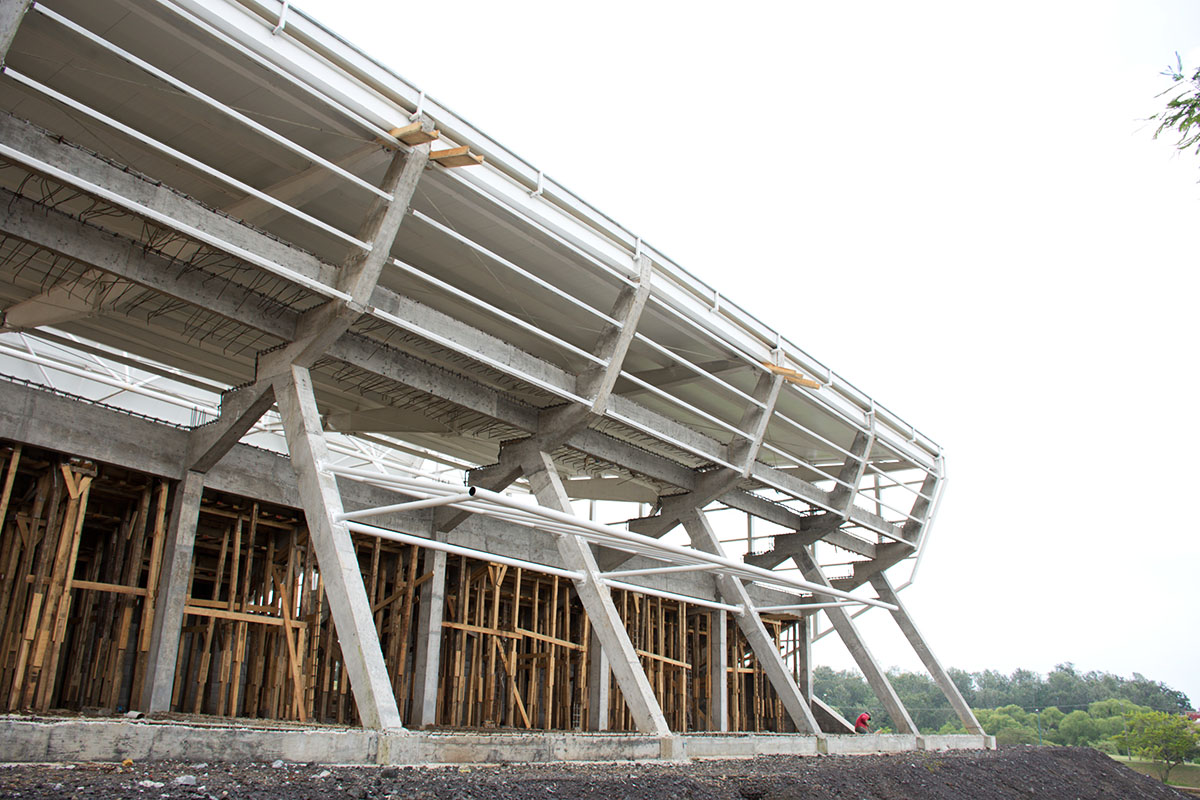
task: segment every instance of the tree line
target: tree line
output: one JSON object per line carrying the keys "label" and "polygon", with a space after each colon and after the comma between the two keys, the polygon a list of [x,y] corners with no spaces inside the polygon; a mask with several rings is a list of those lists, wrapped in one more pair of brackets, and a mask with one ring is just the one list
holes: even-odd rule
{"label": "tree line", "polygon": [[[950,668],[950,676],[988,734],[996,736],[1001,744],[1047,743],[1096,746],[1124,730],[1124,715],[1136,711],[1154,711],[1176,714],[1191,710],[1191,701],[1185,693],[1135,672],[1131,679],[1100,671],[1079,672],[1072,663],[1063,663],[1046,675],[1021,668],[1008,675],[992,670],[971,672]],[[890,682],[921,733],[961,733],[964,729],[940,689],[927,674],[892,669],[888,674]],[[862,676],[854,670],[835,670],[821,665],[813,673],[814,693],[849,720],[865,710],[871,714],[875,727],[893,730],[897,727]]]}

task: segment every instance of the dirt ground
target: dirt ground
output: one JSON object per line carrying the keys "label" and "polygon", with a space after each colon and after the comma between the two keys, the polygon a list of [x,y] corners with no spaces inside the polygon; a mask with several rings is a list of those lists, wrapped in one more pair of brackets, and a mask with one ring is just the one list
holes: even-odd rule
{"label": "dirt ground", "polygon": [[1132,800],[1136,798],[1179,800],[1183,795],[1092,750],[1082,748],[1018,747],[989,752],[918,753],[879,756],[765,757],[748,760],[720,760],[675,764],[643,763],[417,767],[334,767],[276,762],[263,764],[188,764],[164,762],[138,764],[10,765],[0,766],[0,798],[126,798],[130,800],[332,800],[336,798],[368,798],[372,800],[517,800],[555,798],[566,800],[930,800],[996,800],[1012,798],[1052,798],[1056,800]]}

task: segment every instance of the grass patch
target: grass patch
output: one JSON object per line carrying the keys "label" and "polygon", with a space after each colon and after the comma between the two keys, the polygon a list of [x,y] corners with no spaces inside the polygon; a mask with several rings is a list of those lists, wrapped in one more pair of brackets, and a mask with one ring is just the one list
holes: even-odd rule
{"label": "grass patch", "polygon": [[[1169,784],[1194,788],[1200,788],[1200,765],[1192,764],[1182,764],[1172,769]],[[1110,756],[1115,760],[1142,774],[1147,775],[1156,779],[1160,779],[1161,767],[1158,762],[1120,756]]]}

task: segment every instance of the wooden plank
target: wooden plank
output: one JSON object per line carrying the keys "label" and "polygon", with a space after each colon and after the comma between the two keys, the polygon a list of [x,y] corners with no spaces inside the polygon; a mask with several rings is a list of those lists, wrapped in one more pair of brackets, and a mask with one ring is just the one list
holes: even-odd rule
{"label": "wooden plank", "polygon": [[[192,713],[199,714],[202,708],[209,680],[212,644],[216,630],[217,619],[210,616],[199,655],[199,668],[195,688],[196,693],[193,700]],[[231,604],[218,600],[226,571],[226,562],[229,554],[230,530],[227,526],[222,531],[222,542],[219,553],[217,566],[214,576],[210,602],[211,606],[228,608]],[[240,517],[236,526],[240,538]],[[189,606],[185,605],[185,615]],[[232,570],[236,573],[236,567]],[[193,599],[193,604],[197,601]]]}
{"label": "wooden plank", "polygon": [[[59,605],[66,581],[66,565],[74,540],[75,521],[79,506],[79,492],[67,464],[61,463],[59,467],[68,494],[65,510],[59,524],[54,525],[57,535],[52,564],[39,605],[39,617],[32,645],[22,702],[23,707],[44,711],[46,700],[45,686],[54,680],[42,680],[42,674]],[[43,588],[40,580],[35,583],[35,590]],[[49,551],[48,540],[43,546]]]}
{"label": "wooden plank", "polygon": [[73,583],[74,588],[95,591],[143,597],[147,594],[147,590],[144,588],[104,582],[76,579]]}
{"label": "wooden plank", "polygon": [[[405,581],[405,592],[399,629],[397,633],[399,650],[397,659],[400,683],[398,701],[404,703],[409,697],[409,683],[412,675],[416,672],[415,668],[411,672],[407,669],[410,634],[414,602],[414,594],[418,584],[416,573],[419,550],[416,544],[408,549],[407,569]],[[431,578],[433,573],[428,573],[426,577]]]}
{"label": "wooden plank", "polygon": [[[560,709],[560,705],[555,702],[555,687],[557,647],[551,643],[549,651],[549,658],[547,666],[546,697],[546,706],[543,725],[546,730],[554,726],[554,713]],[[560,579],[557,575],[553,576],[550,602],[547,608],[547,618],[549,635],[552,641],[557,639],[558,599],[560,584]]]}
{"label": "wooden plank", "polygon": [[461,146],[433,152],[429,155],[429,160],[445,167],[459,167],[481,165],[484,161],[484,157],[470,152],[470,146]]}
{"label": "wooden plank", "polygon": [[6,519],[11,496],[12,489],[17,472],[23,445],[18,443],[14,448],[9,460],[5,481],[2,493],[0,493],[0,525],[2,525]]}
{"label": "wooden plank", "polygon": [[440,132],[436,129],[429,131],[422,130],[422,124],[419,120],[409,124],[391,129],[388,134],[409,146],[415,146],[434,141],[440,138]]}
{"label": "wooden plank", "polygon": [[516,682],[515,652],[512,653],[513,664],[510,665],[504,655],[499,637],[492,639],[495,649],[501,650],[499,661],[509,681],[509,687],[510,695],[514,702],[516,710],[520,713],[522,721],[527,729],[532,729],[532,724]]}
{"label": "wooden plank", "polygon": [[[232,681],[228,709],[229,716],[237,716],[241,699],[242,673],[246,655],[248,623],[239,621],[234,623],[235,627],[231,671]],[[256,500],[251,506],[248,540],[249,547],[252,551],[256,537],[259,512],[259,505]],[[249,570],[244,580],[241,602],[242,610],[246,612],[249,595]],[[230,587],[231,600],[236,587],[236,583]]]}
{"label": "wooden plank", "polygon": [[788,382],[792,384],[814,389],[820,389],[823,384],[803,376],[803,374],[794,369],[776,365],[762,360],[761,364],[773,373],[780,375]]}
{"label": "wooden plank", "polygon": [[[249,623],[281,627],[286,624],[280,617],[224,610],[226,609],[210,608],[188,604],[184,610],[185,614],[190,614],[202,617],[229,620],[241,621]],[[293,619],[289,624],[294,628],[303,627],[305,623]]]}
{"label": "wooden plank", "polygon": [[[146,601],[144,608],[141,640],[139,644],[139,652],[148,653],[153,623],[156,597],[162,564],[162,553],[164,545],[166,508],[168,489],[168,482],[164,479],[159,483],[158,499],[150,559]],[[133,696],[140,696],[140,691],[136,691]]]}
{"label": "wooden plank", "polygon": [[307,722],[307,715],[302,702],[304,691],[304,685],[301,677],[299,661],[295,645],[290,632],[293,623],[290,605],[291,596],[272,568],[271,576],[280,595],[283,623],[285,627],[284,636],[287,646],[288,663],[293,685],[293,708],[301,723]]}

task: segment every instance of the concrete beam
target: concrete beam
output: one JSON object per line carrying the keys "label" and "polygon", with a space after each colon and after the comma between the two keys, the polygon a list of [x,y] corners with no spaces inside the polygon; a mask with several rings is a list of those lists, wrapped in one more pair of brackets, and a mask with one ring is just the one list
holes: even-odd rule
{"label": "concrete beam", "polygon": [[[797,730],[817,734],[821,733],[807,700],[801,693],[790,671],[784,663],[774,640],[767,631],[744,585],[738,579],[726,574],[717,574],[715,579],[719,593],[725,603],[743,606],[744,611],[736,617],[738,625]],[[682,517],[682,522],[691,539],[692,546],[699,550],[724,557],[724,552],[715,533],[709,524],[701,508],[694,508]]]}
{"label": "concrete beam", "polygon": [[[350,301],[332,300],[303,314],[299,321],[296,339],[283,350],[272,353],[269,360],[272,364],[310,367],[365,311],[384,267],[390,261],[392,248],[422,173],[428,163],[430,144],[426,143],[394,154],[379,188],[391,195],[391,200],[375,198],[357,237],[371,245],[370,251],[356,251],[340,267],[337,288],[350,296]],[[422,120],[422,130],[432,131],[432,122]]]}
{"label": "concrete beam", "polygon": [[[604,583],[588,544],[576,535],[556,536],[559,553],[567,568],[585,574],[574,585],[591,625],[610,661],[612,671],[639,732],[666,737],[670,735],[670,730],[626,630],[612,601],[610,589]],[[524,472],[539,503],[564,513],[573,513],[567,496],[549,454],[543,452],[529,458],[523,466]]]}
{"label": "concrete beam", "polygon": [[897,595],[885,574],[879,573],[871,577],[870,581],[881,599],[896,606],[898,610],[890,612],[893,618],[949,702],[969,734],[984,734],[983,730],[958,688],[929,647],[906,608]]}
{"label": "concrete beam", "polygon": [[[197,472],[187,472],[175,489],[162,559],[162,566],[154,610],[146,672],[142,686],[141,709],[149,715],[170,710],[184,611],[190,592],[195,537],[204,485],[204,474]],[[159,567],[151,564],[151,571]]]}
{"label": "concrete beam", "polygon": [[344,511],[336,480],[322,469],[329,459],[308,370],[294,366],[288,375],[279,377],[273,385],[311,539],[321,571],[333,621],[360,719],[365,727],[384,730],[401,728],[401,722],[354,548],[346,524],[336,519]]}
{"label": "concrete beam", "polygon": [[[843,607],[832,607],[823,609],[877,697],[888,712],[900,733],[915,734],[919,732],[884,672],[870,651],[849,614]],[[804,576],[806,580],[826,586],[831,585],[821,569],[806,549],[800,549],[792,557]]]}
{"label": "concrete beam", "polygon": [[831,491],[830,499],[835,508],[840,508],[842,519],[848,519],[854,506],[854,500],[870,457],[871,450],[874,443],[874,431],[873,426],[869,433],[858,432],[850,448],[852,455],[847,457],[838,476],[838,482]]}
{"label": "concrete beam", "polygon": [[650,294],[653,270],[650,258],[639,254],[637,261],[639,272],[638,283],[633,287],[624,287],[619,295],[611,316],[619,322],[619,327],[609,329],[602,334],[593,349],[593,354],[602,359],[605,366],[593,366],[580,375],[577,381],[577,392],[580,396],[591,399],[591,413],[602,416],[605,412],[615,384],[620,375],[628,349],[634,338],[639,320]]}
{"label": "concrete beam", "polygon": [[[833,502],[829,493],[812,484],[781,470],[776,470],[757,461],[752,468],[750,477],[768,486],[776,487],[781,491],[825,510],[841,511]],[[869,528],[886,531],[897,537],[901,535],[900,529],[882,517],[855,506],[850,511],[849,520]]]}
{"label": "concrete beam", "polygon": [[100,269],[90,269],[75,280],[58,284],[39,294],[17,303],[4,310],[2,315],[3,329],[17,331],[57,325],[97,315],[102,311],[106,299],[118,284],[128,286],[124,281],[117,281]]}
{"label": "concrete beam", "polygon": [[24,16],[32,4],[32,0],[0,0],[0,65],[4,64],[9,50],[15,37]]}
{"label": "concrete beam", "polygon": [[752,405],[746,407],[739,429],[745,433],[744,438],[731,442],[727,451],[727,460],[733,463],[742,465],[742,477],[748,477],[764,440],[768,426],[780,393],[783,382],[783,376],[763,373],[758,378],[752,397],[764,404],[762,408]]}
{"label": "concrete beam", "polygon": [[844,734],[855,735],[854,725],[844,718],[834,709],[819,698],[815,696],[811,698],[813,712],[823,731],[834,734]]}
{"label": "concrete beam", "polygon": [[196,472],[208,472],[231,449],[238,443],[272,406],[275,400],[273,388],[270,384],[257,383],[222,396],[221,415],[217,420],[193,430],[189,436],[188,453],[189,469]]}

